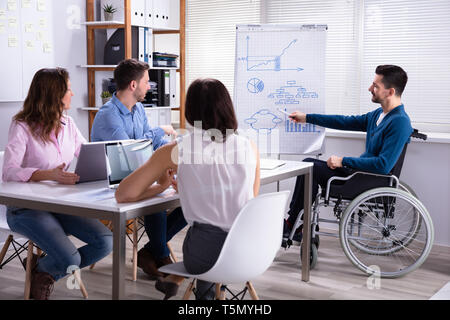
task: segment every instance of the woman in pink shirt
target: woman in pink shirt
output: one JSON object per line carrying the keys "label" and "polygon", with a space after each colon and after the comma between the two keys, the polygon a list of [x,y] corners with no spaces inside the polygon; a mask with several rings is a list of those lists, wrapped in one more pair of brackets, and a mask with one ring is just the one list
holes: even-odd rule
{"label": "woman in pink shirt", "polygon": [[[39,70],[34,76],[22,110],[14,118],[10,127],[8,141],[5,151],[3,169],[3,181],[36,182],[46,180],[52,180],[64,184],[74,184],[79,180],[79,176],[65,171],[66,166],[79,154],[81,144],[86,141],[71,118],[64,113],[71,107],[72,92],[68,72],[61,68]],[[11,230],[24,235],[30,239],[46,253],[45,257],[33,256],[32,266],[31,297],[35,299],[48,299],[55,281],[71,273],[74,267],[82,268],[98,261],[109,254],[112,249],[112,232],[98,220],[31,209],[8,207],[7,222]],[[69,233],[87,244],[77,249],[67,236]]]}

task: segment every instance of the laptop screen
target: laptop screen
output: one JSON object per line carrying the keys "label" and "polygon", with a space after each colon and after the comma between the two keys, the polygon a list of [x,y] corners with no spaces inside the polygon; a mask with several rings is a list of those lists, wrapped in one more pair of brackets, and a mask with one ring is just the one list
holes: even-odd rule
{"label": "laptop screen", "polygon": [[110,186],[119,184],[121,181],[139,167],[143,165],[151,156],[153,152],[152,140],[138,140],[140,141],[131,140],[129,141],[122,141],[109,143],[105,144],[105,148],[108,161],[109,173],[108,177]]}

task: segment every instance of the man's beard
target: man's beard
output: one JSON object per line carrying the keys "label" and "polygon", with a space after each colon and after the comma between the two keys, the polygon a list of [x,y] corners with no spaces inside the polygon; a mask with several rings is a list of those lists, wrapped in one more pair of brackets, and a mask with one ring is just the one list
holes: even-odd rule
{"label": "man's beard", "polygon": [[136,94],[136,95],[135,97],[138,102],[142,102],[146,100],[145,99],[146,93],[144,94]]}

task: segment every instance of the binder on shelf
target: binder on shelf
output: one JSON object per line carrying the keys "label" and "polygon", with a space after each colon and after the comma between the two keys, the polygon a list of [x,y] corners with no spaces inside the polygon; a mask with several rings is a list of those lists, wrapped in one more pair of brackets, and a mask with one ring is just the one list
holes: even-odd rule
{"label": "binder on shelf", "polygon": [[177,61],[178,55],[166,53],[157,52],[153,52],[153,66],[156,67],[177,67]]}
{"label": "binder on shelf", "polygon": [[146,46],[145,48],[146,43],[145,34],[145,29],[147,28],[139,27],[138,26],[137,35],[138,40],[136,43],[137,47],[136,49],[138,53],[138,57],[137,57],[139,61],[145,61],[146,55]]}
{"label": "binder on shelf", "polygon": [[152,64],[153,54],[152,56],[153,48],[153,30],[149,28],[145,28],[144,31],[144,38],[145,56],[145,60],[143,60],[151,66]]}
{"label": "binder on shelf", "polygon": [[[122,29],[117,29],[108,40],[105,46],[104,55],[104,65],[116,65],[123,60],[125,55],[124,30]],[[146,45],[148,48],[148,41],[151,47],[151,41],[145,37],[145,27],[131,27],[132,39],[132,58],[134,58],[141,61],[145,61],[146,57]]]}
{"label": "binder on shelf", "polygon": [[176,91],[177,83],[177,79],[176,74],[177,74],[176,70],[170,70],[170,106],[174,106],[178,105],[177,101],[176,100],[176,95],[177,89]]}
{"label": "binder on shelf", "polygon": [[170,83],[170,70],[156,69],[150,69],[149,72],[150,81],[156,82],[157,86],[157,93],[158,101],[157,106],[170,106],[170,90],[171,92]]}

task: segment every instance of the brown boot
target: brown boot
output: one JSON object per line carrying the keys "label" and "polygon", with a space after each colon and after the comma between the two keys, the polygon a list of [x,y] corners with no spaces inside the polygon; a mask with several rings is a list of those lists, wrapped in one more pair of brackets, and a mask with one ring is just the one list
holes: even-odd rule
{"label": "brown boot", "polygon": [[[38,255],[37,255],[33,253],[31,261],[31,270],[32,272],[35,268],[37,264],[38,258],[39,258]],[[23,262],[23,266],[25,270],[26,269],[27,259],[28,258],[24,258]]]}
{"label": "brown boot", "polygon": [[38,272],[34,270],[32,274],[30,294],[31,298],[38,300],[48,300],[49,297],[53,290],[54,284],[55,281],[51,275],[45,272]]}
{"label": "brown boot", "polygon": [[162,273],[157,270],[158,268],[157,263],[152,254],[145,248],[143,248],[138,251],[137,265],[149,276],[151,280],[155,280],[159,277],[163,277],[163,273]]}
{"label": "brown boot", "polygon": [[[171,256],[167,256],[167,257],[160,259],[159,258],[156,262],[157,268],[159,268],[166,265],[170,264],[174,263],[173,262],[170,257]],[[165,276],[164,277],[168,275],[169,274],[163,273],[161,273]]]}

